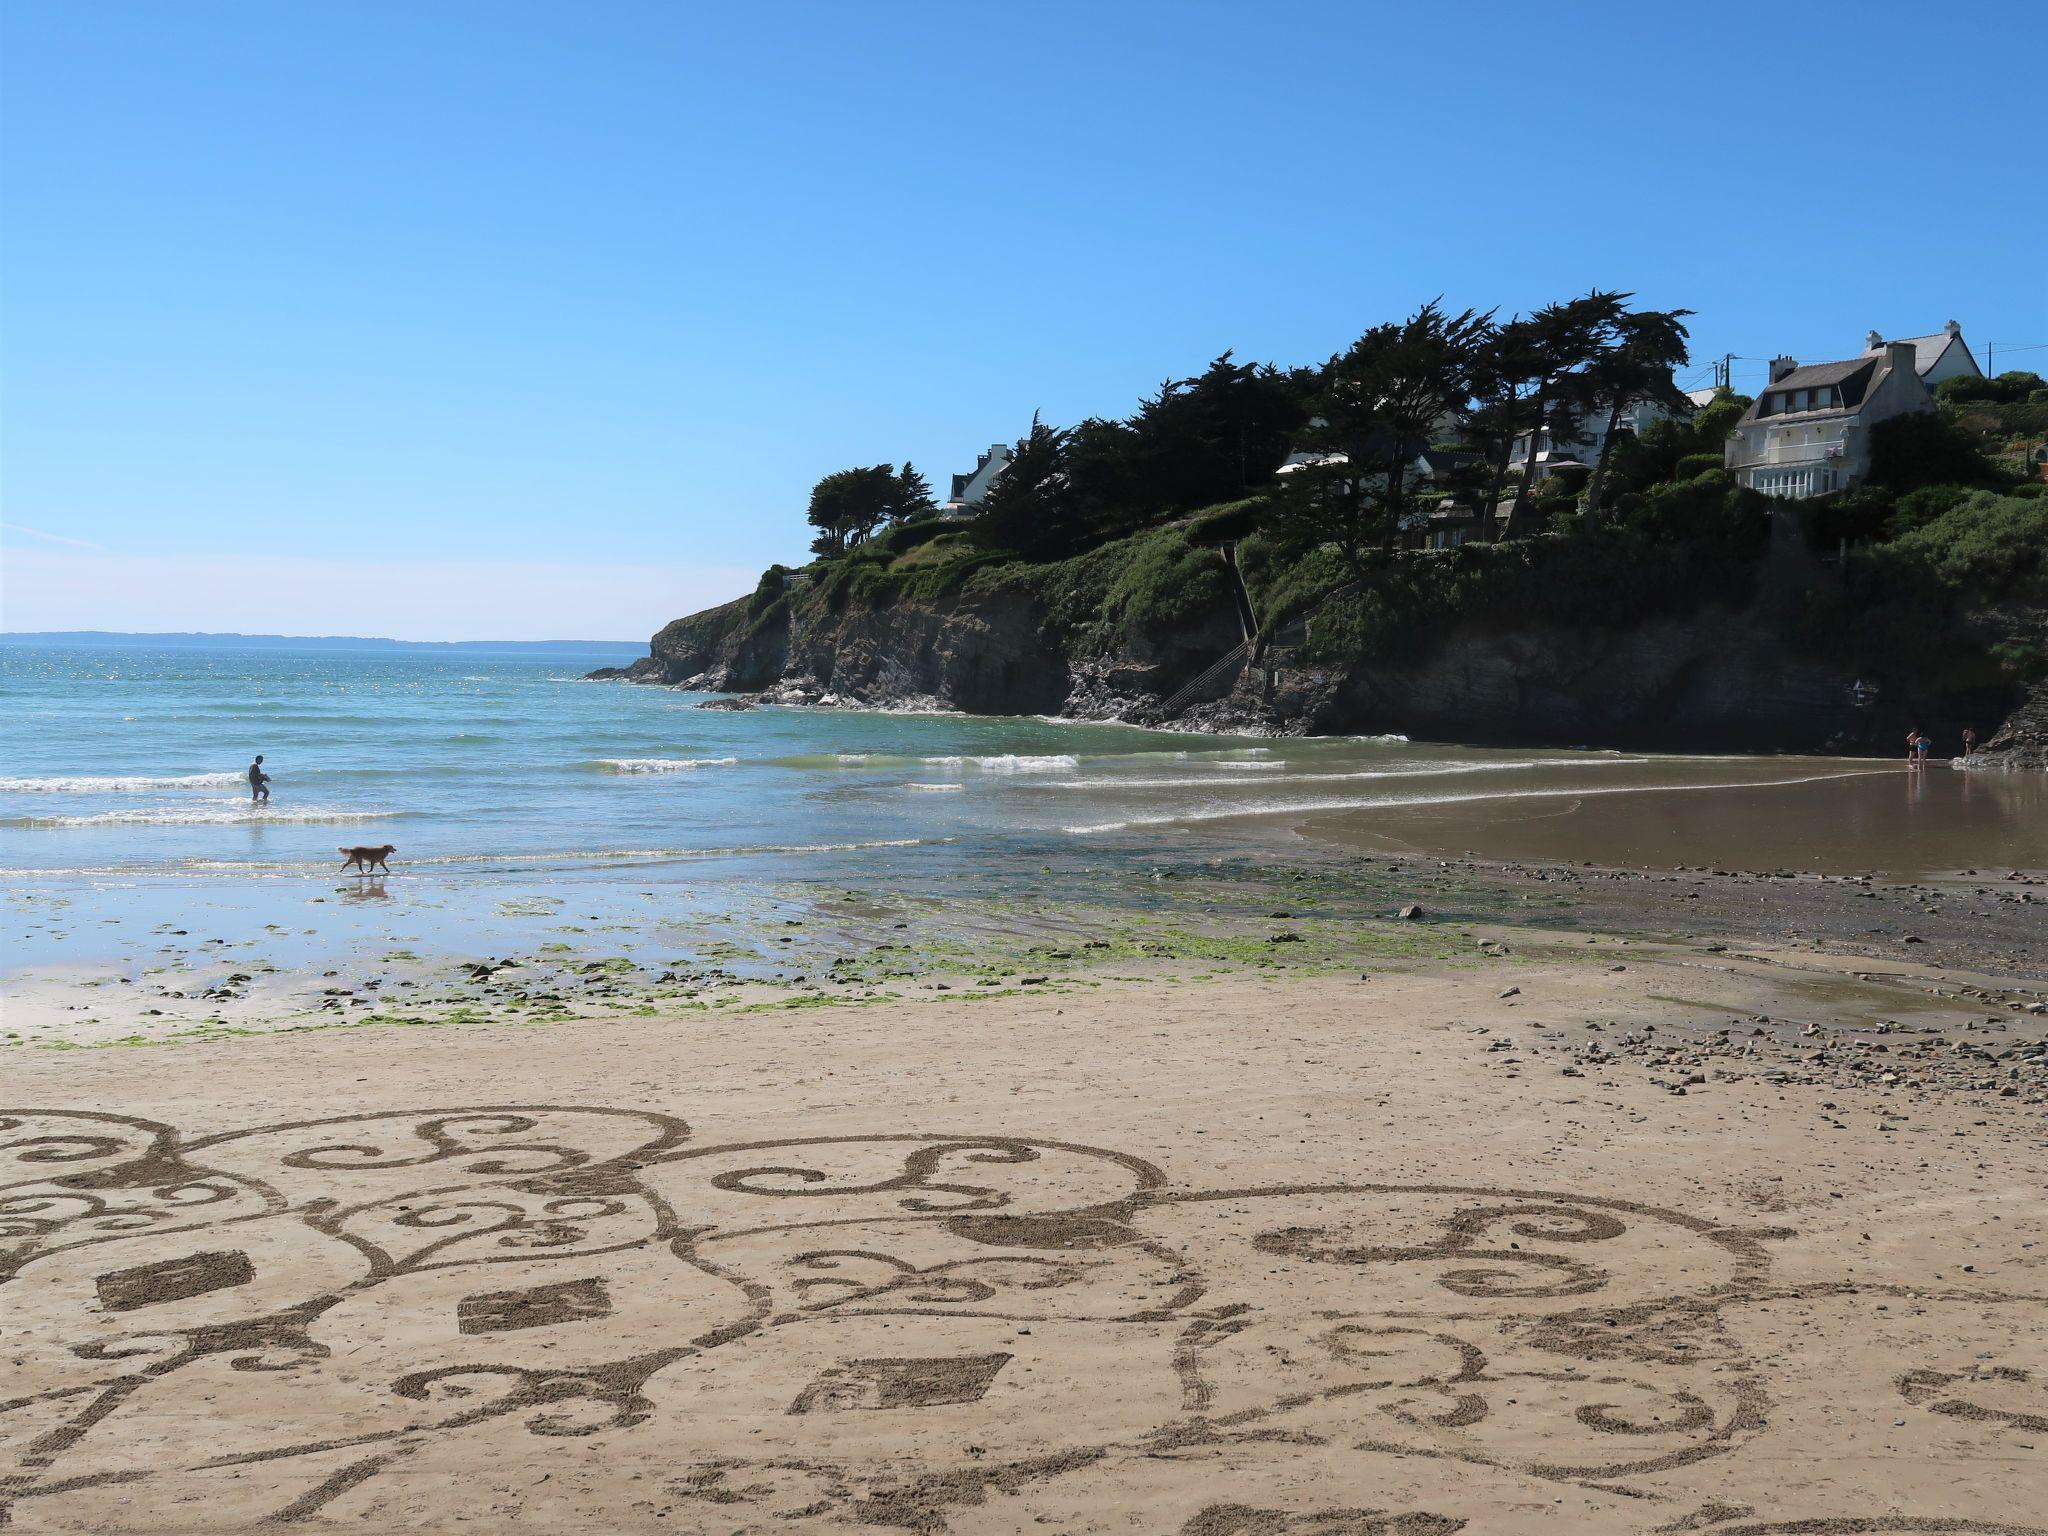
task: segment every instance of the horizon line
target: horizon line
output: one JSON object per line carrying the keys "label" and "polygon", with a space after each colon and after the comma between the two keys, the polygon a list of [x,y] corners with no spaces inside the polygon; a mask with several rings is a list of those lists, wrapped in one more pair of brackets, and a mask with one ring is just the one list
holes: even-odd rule
{"label": "horizon line", "polygon": [[391,636],[343,634],[293,634],[266,632],[184,630],[126,631],[107,629],[49,629],[41,630],[0,630],[0,642],[82,636],[130,639],[195,639],[288,640],[319,642],[360,641],[399,645],[499,645],[542,646],[547,645],[646,646],[645,639],[601,639],[554,637],[539,639],[495,638],[471,639],[420,639]]}

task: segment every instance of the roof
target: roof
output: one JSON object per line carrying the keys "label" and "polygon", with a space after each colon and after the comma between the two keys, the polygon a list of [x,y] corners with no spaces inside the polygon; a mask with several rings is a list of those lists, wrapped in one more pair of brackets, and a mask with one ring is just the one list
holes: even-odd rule
{"label": "roof", "polygon": [[1924,336],[1893,338],[1899,342],[1909,343],[1914,346],[1916,372],[1924,374],[1937,363],[1952,342],[1961,340],[1959,333],[1942,332]]}
{"label": "roof", "polygon": [[1718,386],[1711,386],[1703,389],[1685,392],[1685,397],[1696,408],[1703,408],[1712,403],[1718,392]]}
{"label": "roof", "polygon": [[[1766,393],[1846,384],[1874,370],[1883,357],[1883,353],[1866,353],[1861,357],[1800,367],[1765,386]],[[1845,390],[1845,403],[1855,403],[1849,401]]]}
{"label": "roof", "polygon": [[1479,462],[1483,455],[1473,451],[1425,449],[1419,456],[1432,473],[1441,473]]}

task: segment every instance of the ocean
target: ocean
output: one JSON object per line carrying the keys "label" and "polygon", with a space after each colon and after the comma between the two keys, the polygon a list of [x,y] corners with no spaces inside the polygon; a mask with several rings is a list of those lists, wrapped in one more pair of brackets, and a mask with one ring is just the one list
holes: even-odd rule
{"label": "ocean", "polygon": [[[490,966],[515,956],[531,998],[571,997],[593,1007],[664,1008],[708,988],[722,1007],[818,995],[966,966],[1037,971],[1108,941],[1118,955],[1261,953],[1271,919],[1309,903],[1334,956],[1353,916],[1388,915],[1414,887],[1402,870],[1427,862],[1454,925],[1537,909],[1497,894],[1464,858],[1926,876],[2048,864],[2048,776],[1909,771],[1899,762],[1479,747],[1372,738],[1216,737],[1063,721],[815,708],[702,709],[703,695],[580,678],[599,657],[0,644],[0,1044],[120,1044],[346,1019],[434,1020],[480,1006]],[[342,874],[339,845],[395,844],[389,877]],[[257,751],[274,779],[268,804],[251,804],[243,773]]]}
{"label": "ocean", "polygon": [[[2038,788],[1872,761],[1655,755],[1588,748],[1498,749],[1411,742],[1402,737],[1279,739],[1197,736],[1110,724],[818,708],[701,709],[705,695],[581,679],[591,656],[0,646],[0,873],[11,879],[295,878],[334,871],[339,844],[397,844],[394,868],[420,878],[637,868],[707,879],[706,861],[753,874],[833,865],[888,883],[974,858],[1028,861],[1078,849],[1262,841],[1316,827],[1336,839],[1558,857],[1833,862],[1926,865],[2020,858],[2039,847]],[[274,779],[268,804],[251,804],[244,770],[259,751]]]}

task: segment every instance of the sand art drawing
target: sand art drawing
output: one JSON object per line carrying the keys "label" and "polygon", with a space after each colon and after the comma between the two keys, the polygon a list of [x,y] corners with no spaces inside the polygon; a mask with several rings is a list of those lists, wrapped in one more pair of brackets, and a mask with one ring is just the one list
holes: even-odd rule
{"label": "sand art drawing", "polygon": [[[998,1136],[892,1135],[698,1146],[684,1121],[661,1114],[568,1106],[513,1106],[344,1116],[194,1138],[137,1118],[59,1111],[0,1113],[0,1303],[9,1319],[0,1402],[0,1516],[143,1529],[213,1506],[247,1521],[375,1520],[398,1472],[457,1476],[477,1467],[657,1467],[666,1496],[737,1522],[821,1520],[940,1532],[988,1503],[1130,1456],[1164,1464],[1198,1487],[1204,1470],[1316,1450],[1355,1458],[1363,1487],[1377,1456],[1491,1469],[1567,1489],[1596,1490],[1739,1453],[1764,1431],[1771,1388],[1728,1325],[1731,1309],[1771,1292],[1771,1236],[1633,1203],[1538,1191],[1386,1183],[1203,1190],[1117,1150]],[[1288,1509],[1216,1498],[1191,1511],[1184,1529],[1201,1533],[1453,1531],[1460,1521],[1419,1507]],[[2041,1384],[2017,1367],[1963,1373],[1913,1368],[1886,1404],[2040,1429]],[[1879,1529],[1846,1513],[1838,1525],[1724,1525],[1725,1530]]]}

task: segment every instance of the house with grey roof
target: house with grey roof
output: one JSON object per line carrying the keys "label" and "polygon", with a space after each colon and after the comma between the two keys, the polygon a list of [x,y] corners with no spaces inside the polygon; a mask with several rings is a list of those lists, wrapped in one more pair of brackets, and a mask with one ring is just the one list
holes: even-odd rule
{"label": "house with grey roof", "polygon": [[[1931,392],[1940,382],[1953,377],[1984,377],[1982,371],[1963,337],[1960,323],[1950,319],[1942,331],[1928,335],[1897,339],[1913,346],[1915,355],[1915,370],[1922,383]],[[1866,337],[1866,354],[1881,351],[1888,343],[1873,329]]]}
{"label": "house with grey roof", "polygon": [[973,472],[952,474],[950,493],[942,508],[943,515],[959,518],[973,515],[994,484],[1008,467],[1012,454],[1008,445],[998,443],[979,456]]}
{"label": "house with grey roof", "polygon": [[1920,370],[1921,349],[1915,339],[1886,342],[1859,357],[1805,366],[1785,355],[1771,360],[1769,382],[1731,432],[1725,448],[1725,464],[1739,484],[1779,498],[1802,499],[1845,490],[1869,471],[1871,430],[1881,421],[1934,410],[1934,403]]}

